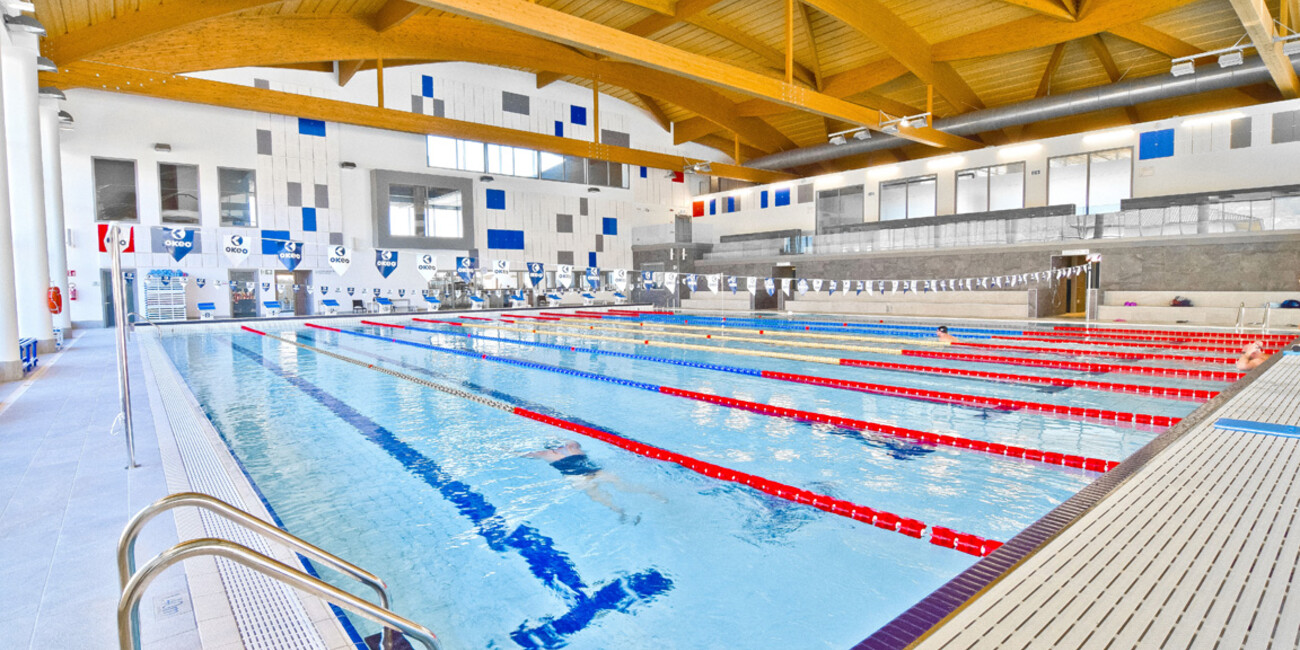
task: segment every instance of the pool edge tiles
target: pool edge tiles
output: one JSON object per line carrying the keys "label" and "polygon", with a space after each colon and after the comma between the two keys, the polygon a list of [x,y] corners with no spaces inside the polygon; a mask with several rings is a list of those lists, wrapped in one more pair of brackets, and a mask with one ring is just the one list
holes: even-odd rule
{"label": "pool edge tiles", "polygon": [[927,596],[855,646],[853,650],[890,650],[917,646],[952,618],[976,600],[1023,562],[1044,549],[1048,543],[1078,521],[1166,449],[1211,418],[1282,359],[1284,355],[1274,354],[1262,365],[1223,389],[1218,395],[1127,458],[1116,468],[1108,472],[1009,540],[1001,547]]}
{"label": "pool edge tiles", "polygon": [[[209,494],[278,525],[278,519],[254,483],[199,407],[197,401],[159,341],[156,329],[140,336],[140,345],[168,419],[179,466],[184,475],[192,490]],[[222,588],[220,595],[229,602],[230,614],[238,625],[237,636],[249,648],[364,648],[365,644],[333,605],[226,561],[215,562]],[[197,513],[178,510],[178,526],[189,516],[191,528],[201,536],[227,538],[292,566],[300,566],[309,574],[316,575],[305,559],[229,521],[204,512]],[[251,606],[269,606],[285,615],[268,629],[263,616],[253,616]],[[225,643],[231,640],[218,631],[216,640]],[[205,621],[199,621],[200,633],[202,638]]]}

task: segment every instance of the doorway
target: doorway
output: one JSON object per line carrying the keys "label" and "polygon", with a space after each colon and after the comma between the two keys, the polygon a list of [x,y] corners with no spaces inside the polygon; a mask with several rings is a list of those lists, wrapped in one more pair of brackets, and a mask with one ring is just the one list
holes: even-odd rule
{"label": "doorway", "polygon": [[[1087,294],[1091,273],[1086,273],[1073,277],[1067,277],[1057,280],[1054,290],[1052,315],[1070,318],[1084,318],[1087,307]],[[1087,264],[1087,255],[1061,255],[1052,257],[1052,269],[1067,268]]]}
{"label": "doorway", "polygon": [[[116,323],[112,289],[112,273],[110,269],[101,269],[100,285],[103,302],[103,314],[105,327],[114,327]],[[135,269],[121,269],[125,279],[126,313],[130,314],[136,312],[135,286]]]}
{"label": "doorway", "polygon": [[768,296],[765,288],[761,285],[755,300],[755,310],[780,311],[784,309],[785,296],[782,290],[782,278],[796,278],[795,267],[788,265],[773,266],[771,276],[775,284],[775,290],[772,296]]}
{"label": "doorway", "polygon": [[231,318],[251,318],[257,316],[257,303],[256,296],[257,270],[239,270],[233,269],[228,271],[231,313]]}
{"label": "doorway", "polygon": [[308,315],[310,302],[306,289],[306,285],[310,280],[311,271],[275,271],[275,296],[281,307],[282,313],[303,316]]}

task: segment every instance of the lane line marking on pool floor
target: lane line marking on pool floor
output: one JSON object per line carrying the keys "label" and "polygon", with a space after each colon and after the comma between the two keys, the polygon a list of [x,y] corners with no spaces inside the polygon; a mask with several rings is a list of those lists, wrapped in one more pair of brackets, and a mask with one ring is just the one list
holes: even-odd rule
{"label": "lane line marking on pool floor", "polygon": [[[1001,542],[939,526],[931,526],[919,520],[856,504],[702,461],[694,458],[649,445],[599,429],[517,407],[513,407],[399,372],[248,327],[242,326],[243,330],[352,364],[369,369],[452,395],[464,398],[610,444],[642,456],[676,464],[711,478],[747,486],[776,497],[865,523],[881,529],[921,539],[929,533],[931,543],[981,557],[989,554],[1001,546]],[[314,326],[318,329],[342,333],[334,328]]]}

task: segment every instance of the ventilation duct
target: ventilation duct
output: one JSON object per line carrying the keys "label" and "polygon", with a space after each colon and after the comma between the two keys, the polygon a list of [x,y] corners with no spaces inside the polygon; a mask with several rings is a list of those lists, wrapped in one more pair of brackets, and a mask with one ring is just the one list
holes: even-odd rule
{"label": "ventilation duct", "polygon": [[[1127,107],[1154,101],[1268,82],[1271,78],[1266,66],[1258,57],[1250,57],[1241,65],[1228,68],[1204,65],[1193,74],[1177,77],[1161,74],[969,113],[936,121],[933,126],[938,130],[958,136],[966,136],[1108,109]],[[821,145],[776,153],[748,161],[745,166],[771,170],[787,169],[875,151],[887,150],[911,144],[909,140],[889,135],[879,134],[869,140],[854,140],[842,145]]]}

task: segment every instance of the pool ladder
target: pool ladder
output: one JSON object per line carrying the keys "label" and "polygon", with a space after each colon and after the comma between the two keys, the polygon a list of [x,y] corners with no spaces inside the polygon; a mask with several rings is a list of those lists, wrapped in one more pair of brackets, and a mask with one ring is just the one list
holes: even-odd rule
{"label": "pool ladder", "polygon": [[[117,549],[117,564],[122,592],[117,611],[120,650],[140,650],[138,602],[153,579],[168,568],[187,559],[200,556],[223,557],[280,582],[317,596],[330,603],[353,611],[383,627],[380,648],[391,650],[395,644],[389,628],[400,630],[408,639],[418,640],[429,650],[442,650],[435,635],[424,627],[391,612],[386,583],[373,574],[219,499],[195,492],[184,492],[167,496],[145,507],[129,521],[120,538]],[[148,562],[137,572],[134,551],[138,536],[146,523],[164,512],[183,506],[197,507],[222,516],[364,584],[374,590],[379,601],[379,606],[355,596],[306,573],[239,544],[222,539],[204,538],[181,542],[162,552]]]}

